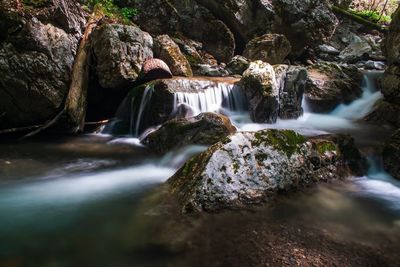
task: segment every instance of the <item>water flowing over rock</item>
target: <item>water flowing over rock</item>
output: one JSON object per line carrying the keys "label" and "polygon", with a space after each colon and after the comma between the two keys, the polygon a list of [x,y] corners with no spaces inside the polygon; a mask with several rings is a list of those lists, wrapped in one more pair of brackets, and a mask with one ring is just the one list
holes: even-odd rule
{"label": "water flowing over rock", "polygon": [[358,162],[357,166],[366,166],[358,150],[354,145],[354,141],[349,136],[321,136],[308,139],[290,130],[266,130],[258,132],[243,132],[235,134],[212,146],[208,150],[188,161],[168,182],[172,193],[176,196],[184,212],[213,212],[228,208],[236,209],[267,201],[280,193],[298,189],[320,182],[343,178],[353,173],[353,170],[347,159],[351,158]]}
{"label": "water flowing over rock", "polygon": [[247,44],[243,54],[245,57],[253,61],[258,60],[264,61],[269,63],[273,65],[283,63],[284,59],[288,56],[291,51],[291,44],[284,35],[278,34],[266,34],[259,37],[254,38]]}
{"label": "water flowing over rock", "polygon": [[400,166],[399,162],[400,156],[400,130],[397,130],[391,137],[388,141],[387,139],[385,146],[383,150],[383,160],[385,169],[395,178],[400,180]]}
{"label": "water flowing over rock", "polygon": [[142,143],[151,149],[159,153],[165,153],[169,151],[189,145],[211,145],[218,142],[229,135],[236,132],[236,128],[231,123],[228,117],[214,113],[202,113],[194,117],[175,119],[165,122],[160,128],[146,136]]}
{"label": "water flowing over rock", "polygon": [[95,62],[94,66],[100,86],[111,89],[124,87],[130,84],[137,79],[143,64],[146,60],[153,58],[153,40],[151,36],[137,27],[117,24],[104,24],[96,29],[92,35],[92,45],[95,58]]}
{"label": "water flowing over rock", "polygon": [[174,78],[153,81],[135,88],[130,93],[121,105],[116,115],[117,119],[107,127],[106,132],[117,134],[129,134],[138,136],[146,130],[152,127],[155,127],[173,118],[180,118],[188,116],[194,116],[205,112],[245,110],[245,98],[240,87],[236,84],[239,80],[231,78],[206,79],[204,78]]}
{"label": "water flowing over rock", "polygon": [[178,45],[167,35],[162,35],[155,38],[154,43],[154,56],[161,59],[161,60],[165,61],[170,68],[173,75],[178,76],[182,76],[189,77],[193,75],[192,70],[188,61],[181,51]]}
{"label": "water flowing over rock", "polygon": [[32,7],[29,14],[15,9],[10,1],[1,1],[0,6],[0,112],[1,117],[0,128],[7,128],[27,126],[35,124],[41,124],[56,115],[63,103],[69,88],[70,75],[82,27],[85,23],[85,19],[81,11],[74,1],[58,0],[48,1],[44,7],[38,8]]}
{"label": "water flowing over rock", "polygon": [[361,96],[362,92],[361,87],[361,83],[363,76],[361,72],[355,67],[335,64],[337,63],[321,62],[317,64],[309,67],[308,70],[309,78],[306,84],[305,95],[308,103],[312,111],[319,112],[328,112],[333,110],[337,106],[342,103],[349,103]]}
{"label": "water flowing over rock", "polygon": [[333,34],[338,24],[338,21],[336,17],[332,12],[326,0],[305,0],[301,1],[293,0],[273,0],[274,9],[279,19],[275,25],[276,32],[283,33],[289,40],[292,45],[292,51],[296,54],[301,53],[305,47],[316,47],[329,39]]}

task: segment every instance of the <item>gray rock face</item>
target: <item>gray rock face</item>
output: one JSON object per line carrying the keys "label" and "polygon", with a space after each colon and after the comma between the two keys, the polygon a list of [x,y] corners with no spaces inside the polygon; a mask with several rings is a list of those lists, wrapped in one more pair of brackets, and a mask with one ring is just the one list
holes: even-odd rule
{"label": "gray rock face", "polygon": [[183,147],[189,145],[211,145],[218,142],[232,133],[236,132],[236,128],[231,123],[228,117],[214,113],[203,113],[195,117],[173,119],[165,123],[158,129],[147,136],[143,141],[144,144],[151,149],[159,153],[165,153],[171,150]]}
{"label": "gray rock face", "polygon": [[349,103],[362,95],[361,83],[363,76],[361,72],[356,67],[348,67],[343,65],[339,65],[335,63],[321,62],[320,63],[309,67],[308,70],[309,77],[306,84],[305,92],[305,96],[312,111],[319,112],[328,112],[334,109],[338,105],[342,103]]}
{"label": "gray rock face", "polygon": [[81,33],[81,27],[85,20],[79,8],[71,1],[54,0],[49,2],[45,7],[31,10],[31,15],[25,17],[10,6],[8,1],[0,3],[0,113],[4,114],[0,121],[0,128],[7,128],[27,126],[35,124],[41,124],[56,115],[62,105],[69,88],[70,75],[78,43],[78,39]]}
{"label": "gray rock face", "polygon": [[226,69],[219,65],[218,65],[199,64],[194,67],[194,71],[196,75],[202,76],[217,77],[222,77],[229,76],[229,72]]}
{"label": "gray rock face", "polygon": [[302,101],[306,83],[308,78],[308,74],[306,69],[301,67],[297,67],[293,66],[289,67],[286,66],[284,72],[283,79],[280,83],[279,104],[279,117],[282,119],[296,119],[303,115]]}
{"label": "gray rock face", "polygon": [[284,35],[278,34],[266,34],[259,37],[254,38],[247,44],[245,49],[243,53],[244,57],[245,57],[253,61],[257,60],[261,60],[269,63],[273,65],[283,63],[284,59],[288,56],[291,51],[291,44]]}
{"label": "gray rock face", "polygon": [[292,51],[296,54],[302,52],[305,47],[315,47],[327,41],[333,34],[338,24],[338,20],[332,12],[326,0],[304,0],[300,1],[294,0],[273,0],[272,2],[278,19],[275,25],[276,32],[285,34],[292,45]]}
{"label": "gray rock face", "polygon": [[115,24],[104,24],[94,31],[91,38],[94,55],[96,60],[94,65],[99,83],[104,88],[119,88],[128,85],[138,77],[143,63],[147,60],[153,57],[153,39],[148,33],[144,32],[135,26],[131,26]]}
{"label": "gray rock face", "polygon": [[243,76],[240,82],[245,92],[247,99],[252,120],[258,123],[274,123],[277,119],[279,111],[279,86],[277,83],[274,69],[270,64],[260,61],[256,61],[251,63],[248,69],[243,74]]}
{"label": "gray rock face", "polygon": [[167,63],[170,68],[173,75],[189,77],[193,75],[192,70],[188,61],[181,51],[178,45],[167,35],[162,35],[155,38],[154,43],[154,53],[155,57],[159,58]]}
{"label": "gray rock face", "polygon": [[[213,212],[228,208],[233,209],[242,208],[252,204],[260,203],[272,198],[280,193],[298,189],[323,181],[327,181],[345,177],[352,172],[346,160],[349,151],[358,154],[360,162],[362,162],[361,156],[349,137],[341,136],[325,136],[312,138],[307,140],[302,136],[292,131],[286,130],[266,130],[258,132],[241,132],[227,138],[223,141],[212,146],[206,151],[190,160],[168,181],[172,194],[176,196],[182,207],[182,212],[199,212],[204,211]],[[344,138],[352,148],[342,146]]]}
{"label": "gray rock face", "polygon": [[400,153],[400,130],[397,130],[386,142],[384,147],[383,154],[383,160],[385,169],[395,178],[400,180],[400,167],[399,163]]}

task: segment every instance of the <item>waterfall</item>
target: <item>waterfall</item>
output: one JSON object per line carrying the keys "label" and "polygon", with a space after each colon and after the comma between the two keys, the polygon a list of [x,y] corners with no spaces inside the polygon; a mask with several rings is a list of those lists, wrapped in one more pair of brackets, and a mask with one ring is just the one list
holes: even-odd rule
{"label": "waterfall", "polygon": [[378,100],[383,98],[382,93],[377,89],[376,82],[377,77],[383,72],[365,72],[364,75],[362,87],[363,92],[361,98],[357,99],[349,104],[342,104],[337,107],[334,111],[332,111],[331,115],[351,120],[357,120],[362,118],[366,116],[373,109],[374,105]]}
{"label": "waterfall", "polygon": [[224,83],[217,83],[213,86],[198,92],[178,92],[174,93],[174,112],[176,113],[182,105],[190,108],[194,116],[204,112],[219,112],[223,109],[225,109],[229,112],[238,111],[242,111],[246,110],[246,103],[244,95],[240,87],[236,85],[232,84]]}
{"label": "waterfall", "polygon": [[[147,108],[152,96],[153,91],[154,91],[152,86],[147,86],[144,91],[142,97],[140,104],[138,113],[136,118],[134,118],[133,112],[132,114],[131,121],[131,125],[130,129],[133,129],[133,124],[135,124],[134,132],[133,135],[137,137],[140,133],[140,130],[141,122],[143,118],[146,107]],[[132,100],[132,106],[133,104],[133,100]],[[134,108],[133,106],[132,109]]]}

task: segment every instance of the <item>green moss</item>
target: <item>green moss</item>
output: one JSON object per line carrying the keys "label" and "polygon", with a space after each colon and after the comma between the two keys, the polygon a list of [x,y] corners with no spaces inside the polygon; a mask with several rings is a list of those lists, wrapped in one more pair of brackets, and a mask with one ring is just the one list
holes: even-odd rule
{"label": "green moss", "polygon": [[239,171],[240,167],[238,163],[236,162],[234,162],[232,166],[235,174]]}
{"label": "green moss", "polygon": [[316,143],[316,147],[317,151],[321,154],[324,154],[325,152],[332,151],[336,151],[337,149],[336,145],[332,142],[328,141],[324,141]]}
{"label": "green moss", "polygon": [[303,136],[291,130],[283,130],[269,129],[271,130],[260,131],[255,134],[256,140],[254,145],[259,145],[264,143],[273,147],[277,150],[282,151],[290,158],[294,153],[299,152],[300,146],[307,140]]}

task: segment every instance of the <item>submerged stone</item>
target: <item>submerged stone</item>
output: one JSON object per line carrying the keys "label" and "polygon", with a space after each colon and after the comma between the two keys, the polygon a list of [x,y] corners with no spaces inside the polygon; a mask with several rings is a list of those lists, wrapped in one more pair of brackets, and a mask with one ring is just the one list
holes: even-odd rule
{"label": "submerged stone", "polygon": [[173,119],[168,121],[155,131],[151,133],[141,142],[151,149],[159,153],[165,153],[169,151],[189,145],[211,145],[218,142],[232,133],[236,132],[236,128],[231,123],[228,117],[214,113],[203,113],[197,116],[187,118]]}

